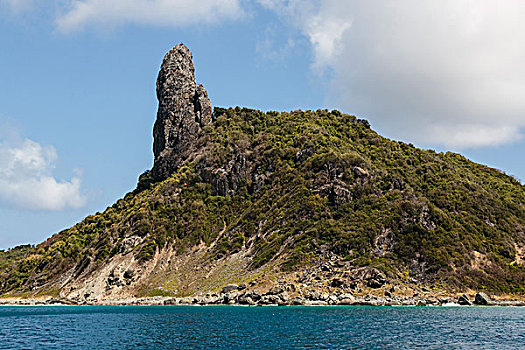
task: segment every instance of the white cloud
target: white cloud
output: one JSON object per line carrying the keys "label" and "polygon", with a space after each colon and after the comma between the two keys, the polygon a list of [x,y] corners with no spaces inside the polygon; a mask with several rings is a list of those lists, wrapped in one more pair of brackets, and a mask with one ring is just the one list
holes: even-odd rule
{"label": "white cloud", "polygon": [[513,126],[476,124],[473,123],[469,124],[435,124],[428,127],[427,143],[440,144],[450,148],[455,148],[480,147],[490,145],[495,146],[505,144],[514,141],[521,140],[520,129]]}
{"label": "white cloud", "polygon": [[391,136],[424,144],[443,145],[455,148],[487,146],[511,142],[520,138],[525,124],[525,25],[525,2],[518,0],[451,0],[433,1],[405,0],[401,1],[387,0],[366,1],[348,0],[301,1],[301,7],[297,1],[258,0],[263,6],[289,18],[311,42],[315,57],[314,68],[324,67],[332,70],[332,90],[329,94],[328,103],[371,120],[374,127]]}
{"label": "white cloud", "polygon": [[238,0],[126,0],[75,0],[70,2],[67,11],[57,19],[57,29],[62,32],[69,32],[83,29],[87,25],[115,26],[128,23],[153,25],[158,26],[183,26],[214,22],[221,20],[239,17],[242,13],[241,7]]}
{"label": "white cloud", "polygon": [[86,199],[81,193],[81,182],[78,176],[73,177],[70,181],[57,181],[51,174],[57,160],[56,150],[51,146],[43,146],[38,143],[28,139],[20,140],[18,136],[13,137],[13,132],[10,137],[0,137],[0,201],[9,206],[21,209],[38,210],[62,210],[68,208],[80,208],[86,203]]}
{"label": "white cloud", "polygon": [[344,32],[351,27],[351,21],[347,19],[342,18],[326,19],[320,16],[314,16],[305,27],[306,34],[307,34],[313,47],[315,55],[315,65],[318,67],[335,63],[340,53],[341,42]]}

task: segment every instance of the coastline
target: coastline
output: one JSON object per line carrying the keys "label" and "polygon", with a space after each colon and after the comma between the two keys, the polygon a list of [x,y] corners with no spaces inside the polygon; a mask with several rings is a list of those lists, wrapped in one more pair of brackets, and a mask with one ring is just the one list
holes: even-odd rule
{"label": "coastline", "polygon": [[247,306],[257,307],[262,306],[404,306],[409,307],[420,306],[448,307],[471,306],[482,307],[486,306],[511,307],[525,307],[525,300],[503,300],[491,299],[486,303],[481,303],[469,300],[469,303],[462,303],[452,297],[419,298],[403,297],[380,297],[373,295],[367,295],[363,297],[355,297],[349,294],[321,296],[317,298],[310,298],[296,297],[290,298],[282,294],[269,294],[261,295],[259,300],[252,300],[253,293],[233,293],[216,293],[190,297],[139,297],[116,299],[86,300],[81,301],[64,298],[43,297],[39,298],[0,298],[0,306],[100,306],[104,305],[111,306],[155,306],[184,305],[205,306],[214,305]]}

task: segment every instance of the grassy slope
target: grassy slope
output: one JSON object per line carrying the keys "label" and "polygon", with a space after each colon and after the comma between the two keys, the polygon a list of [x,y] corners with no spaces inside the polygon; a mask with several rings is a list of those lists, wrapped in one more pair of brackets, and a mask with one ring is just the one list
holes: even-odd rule
{"label": "grassy slope", "polygon": [[[209,257],[216,259],[250,245],[252,253],[252,267],[260,267],[278,256],[284,269],[292,269],[334,255],[353,262],[355,266],[372,265],[394,274],[407,267],[416,278],[432,283],[439,280],[454,286],[524,293],[525,269],[515,263],[516,247],[525,245],[525,186],[501,172],[472,162],[457,154],[420,150],[404,143],[389,140],[370,130],[367,122],[335,111],[296,111],[288,113],[264,112],[237,108],[228,110],[216,109],[217,120],[204,132],[202,153],[162,183],[150,184],[147,174],[142,176],[138,188],[104,212],[88,217],[77,225],[20,254],[13,251],[0,253],[0,271],[4,271],[0,284],[0,291],[29,290],[55,278],[73,266],[80,272],[90,263],[101,264],[119,251],[123,239],[132,236],[143,236],[143,242],[135,248],[134,254],[144,262],[152,258],[158,246],[172,245],[180,252],[202,242],[209,244],[218,239]],[[239,160],[239,155],[252,165],[252,176],[239,178],[236,194],[232,196],[213,195],[213,187],[199,176],[200,165],[221,169],[232,160]],[[342,203],[319,191],[322,185],[340,183],[351,199]],[[388,237],[383,248],[376,242],[379,236]],[[254,178],[262,179],[254,191]]]}

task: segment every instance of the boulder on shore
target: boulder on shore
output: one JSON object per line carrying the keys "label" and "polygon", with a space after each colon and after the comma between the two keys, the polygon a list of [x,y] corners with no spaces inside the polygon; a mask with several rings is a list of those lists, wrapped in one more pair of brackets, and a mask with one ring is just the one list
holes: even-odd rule
{"label": "boulder on shore", "polygon": [[478,292],[475,297],[474,303],[478,305],[488,305],[490,302],[490,298],[486,293],[482,292]]}
{"label": "boulder on shore", "polygon": [[471,305],[471,303],[466,294],[464,294],[459,297],[458,302],[459,305]]}
{"label": "boulder on shore", "polygon": [[230,284],[223,287],[221,293],[226,294],[224,293],[229,293],[231,291],[236,290],[238,289],[238,285],[234,284]]}

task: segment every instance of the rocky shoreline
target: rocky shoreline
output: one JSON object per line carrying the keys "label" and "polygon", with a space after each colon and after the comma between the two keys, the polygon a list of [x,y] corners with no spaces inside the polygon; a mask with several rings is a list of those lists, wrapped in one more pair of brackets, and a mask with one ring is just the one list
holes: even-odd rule
{"label": "rocky shoreline", "polygon": [[184,297],[150,297],[115,299],[91,300],[75,300],[64,298],[10,298],[0,299],[0,306],[38,306],[61,305],[185,305],[197,305],[201,306],[212,305],[266,306],[401,306],[525,306],[525,300],[500,300],[488,297],[486,293],[478,292],[472,301],[465,293],[457,298],[451,297],[419,297],[387,296],[383,297],[374,295],[356,296],[349,293],[336,294],[322,293],[318,291],[313,291],[306,295],[296,296],[290,296],[286,291],[275,288],[263,294],[253,291],[246,291],[238,290],[238,286],[230,285],[224,287],[220,293],[209,293],[204,295]]}

